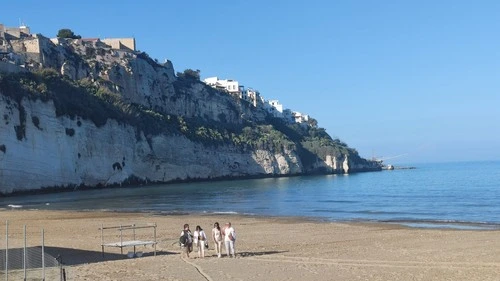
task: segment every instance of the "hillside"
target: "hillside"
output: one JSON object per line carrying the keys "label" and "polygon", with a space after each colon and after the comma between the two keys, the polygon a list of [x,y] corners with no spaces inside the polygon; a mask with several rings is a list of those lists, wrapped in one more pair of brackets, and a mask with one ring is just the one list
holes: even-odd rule
{"label": "hillside", "polygon": [[[356,151],[340,141],[333,139],[313,122],[307,124],[291,123],[275,117],[265,110],[226,92],[212,88],[190,75],[176,75],[171,62],[159,63],[145,53],[133,50],[117,49],[98,40],[57,39],[51,40],[40,35],[31,35],[23,38],[7,40],[11,58],[0,63],[0,111],[0,190],[2,194],[52,188],[88,187],[186,180],[204,180],[226,178],[278,176],[320,173],[336,173],[380,170],[379,164],[361,158]],[[32,45],[39,46],[34,52],[25,51]]]}

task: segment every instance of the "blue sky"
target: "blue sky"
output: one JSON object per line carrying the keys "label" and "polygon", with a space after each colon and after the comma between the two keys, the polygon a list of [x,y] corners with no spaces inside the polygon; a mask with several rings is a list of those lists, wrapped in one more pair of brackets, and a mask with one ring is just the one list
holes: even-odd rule
{"label": "blue sky", "polygon": [[170,59],[178,72],[187,68],[200,69],[202,77],[216,76],[235,79],[246,86],[256,88],[266,99],[279,99],[287,108],[312,115],[334,137],[339,138],[358,150],[363,157],[405,155],[387,162],[402,163],[482,160],[500,160],[500,18],[500,1],[428,1],[373,1],[369,0],[335,1],[197,1],[2,1],[0,22],[10,26],[18,26],[20,18],[32,31],[53,38],[60,28],[69,28],[84,37],[136,37],[137,48],[160,60]]}

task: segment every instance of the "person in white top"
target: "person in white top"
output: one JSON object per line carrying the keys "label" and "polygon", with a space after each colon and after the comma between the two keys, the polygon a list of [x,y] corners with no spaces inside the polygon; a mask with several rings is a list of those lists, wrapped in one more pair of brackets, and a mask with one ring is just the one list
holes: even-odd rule
{"label": "person in white top", "polygon": [[202,228],[198,225],[194,233],[194,240],[197,245],[198,251],[198,257],[200,258],[204,258],[205,254],[205,246],[206,240],[207,238],[205,233]]}
{"label": "person in white top", "polygon": [[214,223],[214,227],[212,230],[212,236],[214,243],[215,248],[218,258],[222,257],[221,256],[222,239],[222,235],[220,227],[218,222],[216,222]]}
{"label": "person in white top", "polygon": [[199,234],[198,227],[198,225],[193,233],[193,241],[194,247],[196,247],[197,249]]}
{"label": "person in white top", "polygon": [[234,247],[236,236],[235,231],[230,222],[227,222],[223,231],[226,253],[229,258],[230,256],[234,258],[235,256],[235,245]]}

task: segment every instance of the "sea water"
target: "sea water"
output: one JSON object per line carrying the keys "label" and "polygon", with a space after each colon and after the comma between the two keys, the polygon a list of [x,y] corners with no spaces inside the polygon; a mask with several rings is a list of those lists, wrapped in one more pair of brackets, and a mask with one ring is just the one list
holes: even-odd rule
{"label": "sea water", "polygon": [[22,209],[90,210],[129,211],[152,212],[163,214],[209,213],[262,215],[267,216],[294,216],[333,221],[367,221],[395,223],[418,227],[459,228],[500,228],[500,162],[466,162],[412,165],[417,169],[408,169],[340,175],[326,175],[204,182],[129,187],[67,192],[50,194],[17,196],[1,198],[0,207]]}

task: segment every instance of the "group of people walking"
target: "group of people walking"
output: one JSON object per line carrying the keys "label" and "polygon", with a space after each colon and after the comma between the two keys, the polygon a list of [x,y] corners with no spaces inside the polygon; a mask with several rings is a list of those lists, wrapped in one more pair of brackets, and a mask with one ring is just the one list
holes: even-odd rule
{"label": "group of people walking", "polygon": [[[193,246],[197,248],[199,258],[205,258],[205,250],[208,249],[208,239],[204,230],[198,225],[193,233],[189,228],[189,224],[185,224],[180,236],[180,244],[184,254],[189,258],[189,253],[193,251]],[[211,240],[213,241],[217,256],[219,259],[221,256],[222,245],[224,242],[227,257],[235,257],[235,247],[236,233],[230,222],[227,222],[223,228],[221,228],[218,222],[215,222],[212,231]]]}

